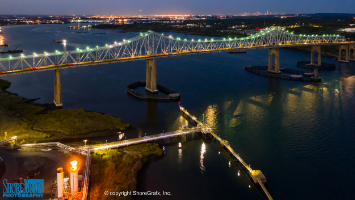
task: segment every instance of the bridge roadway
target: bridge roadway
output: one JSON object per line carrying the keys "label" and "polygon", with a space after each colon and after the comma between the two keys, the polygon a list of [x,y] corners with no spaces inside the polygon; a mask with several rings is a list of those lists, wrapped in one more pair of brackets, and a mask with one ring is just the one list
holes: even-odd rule
{"label": "bridge roadway", "polygon": [[250,175],[254,182],[259,184],[265,193],[269,200],[273,199],[266,188],[263,182],[267,182],[265,177],[260,170],[254,170],[250,167],[244,161],[230,146],[227,140],[222,139],[214,133],[212,131],[208,126],[203,124],[202,122],[198,121],[196,117],[187,112],[187,110],[181,106],[180,107],[181,112],[182,112],[193,120],[197,123],[198,127],[201,127],[202,133],[206,133],[210,134],[217,140],[221,143],[221,145],[228,149],[231,154],[236,158],[237,158],[240,163],[247,169]]}
{"label": "bridge roadway", "polygon": [[[247,47],[243,47],[225,48],[208,50],[179,52],[165,53],[153,55],[147,55],[137,56],[118,58],[90,61],[76,62],[60,64],[56,64],[40,66],[30,67],[18,69],[3,71],[0,72],[0,76],[7,76],[11,75],[29,73],[45,71],[60,69],[72,68],[88,66],[97,65],[116,63],[132,61],[152,59],[159,58],[175,56],[179,56],[199,54],[204,53],[225,52],[237,50],[261,49],[272,48],[295,47],[310,46],[317,45],[315,46],[324,45],[330,45],[351,44],[355,42],[337,42],[335,43],[324,43],[290,44],[270,45],[266,45]],[[1,57],[0,60],[1,62]]]}

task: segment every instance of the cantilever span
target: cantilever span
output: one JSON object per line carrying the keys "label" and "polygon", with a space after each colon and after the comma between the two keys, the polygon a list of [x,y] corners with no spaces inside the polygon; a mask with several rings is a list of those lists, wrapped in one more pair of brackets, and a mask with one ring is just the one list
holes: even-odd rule
{"label": "cantilever span", "polygon": [[198,40],[191,40],[175,38],[154,32],[141,33],[139,36],[120,42],[115,42],[112,44],[107,44],[102,47],[88,47],[85,49],[77,49],[73,51],[59,52],[61,51],[38,53],[34,53],[31,55],[26,55],[22,54],[17,57],[0,58],[0,76],[34,72],[64,68],[78,67],[92,65],[96,65],[127,61],[151,59],[168,56],[175,56],[222,51],[228,51],[238,49],[272,48],[317,45],[331,45],[348,43],[344,36],[334,35],[297,35],[292,32],[288,32],[282,27],[270,27],[262,32],[242,38],[225,38],[217,40],[212,39]]}

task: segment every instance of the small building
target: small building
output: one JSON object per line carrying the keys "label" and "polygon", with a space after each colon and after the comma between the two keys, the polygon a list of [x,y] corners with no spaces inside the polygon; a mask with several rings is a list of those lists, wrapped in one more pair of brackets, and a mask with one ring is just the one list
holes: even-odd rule
{"label": "small building", "polygon": [[257,181],[259,179],[262,183],[266,183],[266,178],[260,170],[252,170],[252,172],[250,173],[253,178],[254,181]]}

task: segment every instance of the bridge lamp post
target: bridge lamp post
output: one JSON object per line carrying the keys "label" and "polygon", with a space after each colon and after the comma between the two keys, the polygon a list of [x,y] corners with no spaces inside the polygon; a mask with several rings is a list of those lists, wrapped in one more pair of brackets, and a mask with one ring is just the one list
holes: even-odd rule
{"label": "bridge lamp post", "polygon": [[85,147],[86,145],[87,139],[86,139],[82,141],[86,142],[85,143]]}

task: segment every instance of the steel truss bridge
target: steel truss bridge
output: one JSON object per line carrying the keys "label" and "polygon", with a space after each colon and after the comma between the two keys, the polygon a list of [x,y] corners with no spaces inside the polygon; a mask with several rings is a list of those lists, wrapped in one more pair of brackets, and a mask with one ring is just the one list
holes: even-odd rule
{"label": "steel truss bridge", "polygon": [[297,35],[292,32],[287,31],[282,27],[270,27],[262,32],[242,38],[225,38],[217,40],[212,39],[198,40],[189,40],[167,36],[150,31],[146,33],[142,33],[138,36],[131,39],[106,45],[102,47],[97,46],[93,48],[88,47],[85,49],[78,49],[71,51],[65,51],[45,52],[40,54],[34,53],[31,55],[26,55],[22,54],[17,57],[0,58],[0,76],[51,70],[56,69],[78,67],[92,65],[96,65],[128,61],[151,59],[168,56],[174,56],[223,51],[243,49],[274,48],[319,45],[331,45],[351,43],[346,41],[344,36],[334,35]]}

